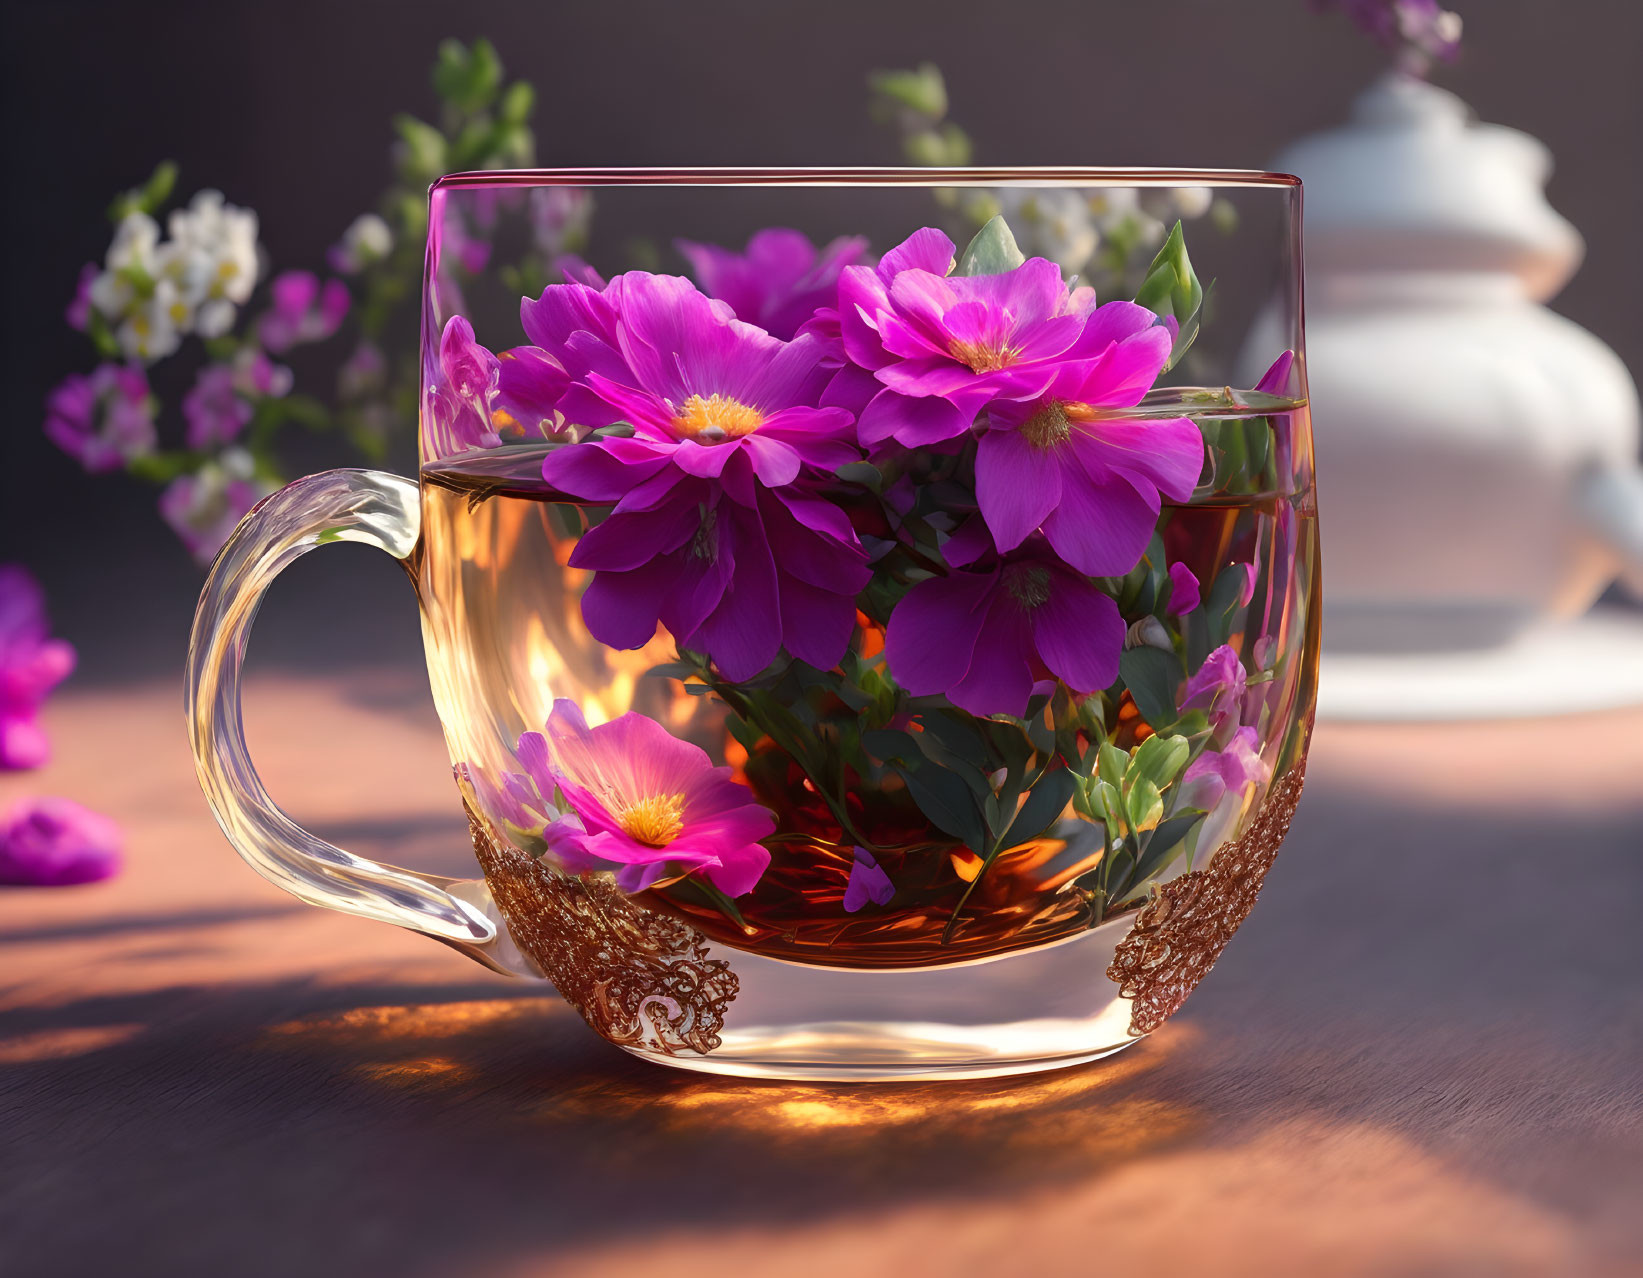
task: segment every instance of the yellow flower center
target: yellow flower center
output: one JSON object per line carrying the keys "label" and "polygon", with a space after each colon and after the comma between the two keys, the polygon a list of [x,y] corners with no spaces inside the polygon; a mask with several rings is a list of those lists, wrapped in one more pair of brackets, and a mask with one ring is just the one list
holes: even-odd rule
{"label": "yellow flower center", "polygon": [[961,341],[954,341],[949,346],[950,354],[977,373],[986,373],[1003,369],[1013,364],[1019,353],[1011,347]]}
{"label": "yellow flower center", "polygon": [[690,396],[672,418],[672,426],[682,437],[710,443],[742,437],[755,431],[763,424],[764,416],[759,410],[735,399],[715,393],[706,399],[698,395]]}
{"label": "yellow flower center", "polygon": [[1064,444],[1070,437],[1074,423],[1092,421],[1096,414],[1089,404],[1051,400],[1025,421],[1019,429],[1028,441],[1042,451]]}
{"label": "yellow flower center", "polygon": [[665,847],[678,837],[683,828],[683,794],[650,796],[620,809],[615,815],[618,823],[627,834],[638,842],[653,848]]}

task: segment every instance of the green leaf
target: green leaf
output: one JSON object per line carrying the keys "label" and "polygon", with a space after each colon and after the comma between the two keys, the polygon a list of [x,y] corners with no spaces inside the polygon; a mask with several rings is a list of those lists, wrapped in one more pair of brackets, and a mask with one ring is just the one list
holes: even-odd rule
{"label": "green leaf", "polygon": [[960,256],[953,274],[957,276],[975,276],[1000,274],[1014,269],[1024,264],[1025,258],[1003,216],[992,217],[977,233]]}
{"label": "green leaf", "polygon": [[1100,780],[1115,790],[1121,790],[1129,762],[1127,754],[1109,742],[1103,741],[1099,747],[1098,770]]}
{"label": "green leaf", "polygon": [[935,121],[945,116],[948,110],[948,97],[940,68],[927,61],[914,70],[884,70],[871,72],[868,77],[869,92],[880,101],[879,106],[910,111]]}
{"label": "green leaf", "polygon": [[1157,732],[1174,724],[1178,716],[1175,693],[1186,676],[1175,654],[1147,645],[1127,650],[1121,655],[1120,670],[1124,683],[1142,716]]}
{"label": "green leaf", "polygon": [[878,467],[867,461],[852,461],[844,464],[835,469],[835,476],[844,482],[859,484],[876,492],[882,489],[884,478],[882,473]]}
{"label": "green leaf", "polygon": [[1002,848],[1015,847],[1042,833],[1058,818],[1072,798],[1076,787],[1076,775],[1067,769],[1058,769],[1043,776],[1032,789],[1006,833],[998,842]]}
{"label": "green leaf", "polygon": [[880,762],[919,760],[921,753],[917,743],[911,734],[894,729],[875,729],[862,733],[861,740],[862,748]]}
{"label": "green leaf", "polygon": [[1149,780],[1139,779],[1130,789],[1125,798],[1125,811],[1132,829],[1139,832],[1153,828],[1162,819],[1163,805],[1159,789]]}
{"label": "green leaf", "polygon": [[895,769],[902,778],[917,805],[931,823],[949,835],[963,842],[978,855],[986,855],[986,835],[979,809],[965,783],[957,776],[926,761],[913,768],[895,765]]}
{"label": "green leaf", "polygon": [[504,93],[498,106],[497,112],[499,120],[508,125],[523,125],[527,123],[534,109],[535,101],[535,89],[528,81],[515,81]]}
{"label": "green leaf", "polygon": [[1142,743],[1132,752],[1125,782],[1127,788],[1140,781],[1147,781],[1161,790],[1171,782],[1187,763],[1191,750],[1189,742],[1181,736],[1165,736],[1155,734]]}
{"label": "green leaf", "polygon": [[1203,290],[1193,270],[1186,250],[1182,225],[1177,221],[1153,260],[1134,301],[1161,316],[1171,316],[1183,323],[1197,311],[1203,299]]}
{"label": "green leaf", "polygon": [[[437,129],[407,114],[394,117],[393,125],[403,144],[401,169],[416,180],[430,180],[441,175],[446,169],[447,146],[445,138]],[[416,200],[419,205],[424,201]]]}

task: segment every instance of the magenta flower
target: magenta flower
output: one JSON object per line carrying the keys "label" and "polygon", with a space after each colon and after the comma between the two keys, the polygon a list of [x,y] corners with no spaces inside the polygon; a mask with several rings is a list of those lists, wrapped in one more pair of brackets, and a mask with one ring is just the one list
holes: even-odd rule
{"label": "magenta flower", "polygon": [[208,566],[244,515],[272,488],[256,479],[252,459],[239,448],[230,448],[192,474],[180,475],[162,490],[158,504],[160,514],[199,564]]}
{"label": "magenta flower", "polygon": [[1206,750],[1190,763],[1182,774],[1180,804],[1208,812],[1214,809],[1224,796],[1231,795],[1240,803],[1248,784],[1265,782],[1271,770],[1259,754],[1259,741],[1255,727],[1239,727],[1221,748]]}
{"label": "magenta flower", "polygon": [[1294,361],[1294,350],[1285,349],[1265,372],[1254,388],[1258,392],[1278,396],[1287,394],[1291,371]]}
{"label": "magenta flower", "polygon": [[1102,409],[1134,406],[1152,385],[1170,352],[1169,333],[1149,310],[1128,302],[1110,302],[1091,314],[1080,342],[1098,353],[1053,369],[1049,385],[1034,398],[996,400],[988,409],[989,428],[980,438],[976,460],[977,496],[981,511],[1000,550],[1009,551],[1040,527],[1057,554],[1080,571],[1097,576],[1121,576],[1137,564],[1156,525],[1163,497],[1182,502],[1190,496],[1202,469],[1204,450],[1201,433],[1190,419],[1124,420],[1103,416]]}
{"label": "magenta flower", "polygon": [[1188,677],[1182,689],[1181,710],[1202,709],[1206,711],[1218,737],[1224,737],[1226,732],[1238,727],[1243,699],[1247,686],[1247,672],[1236,652],[1228,645],[1222,645],[1209,653],[1198,670]]}
{"label": "magenta flower", "polygon": [[953,243],[940,232],[926,227],[887,255],[877,268],[850,266],[840,280],[839,307],[843,347],[853,363],[871,372],[880,388],[861,412],[860,436],[868,445],[892,438],[907,446],[924,446],[967,432],[980,409],[995,400],[1033,400],[1049,392],[1060,365],[1101,355],[1114,339],[1107,324],[1089,324],[1096,298],[1090,289],[1068,290],[1055,263],[1036,257],[1003,274],[948,278],[953,259]]}
{"label": "magenta flower", "polygon": [[847,886],[842,901],[843,910],[850,913],[859,912],[869,901],[880,906],[886,905],[894,898],[895,885],[870,852],[864,847],[856,845]]}
{"label": "magenta flower", "polygon": [[642,891],[665,877],[698,872],[717,889],[734,898],[751,890],[769,865],[770,853],[758,842],[774,830],[775,815],[757,803],[748,789],[731,778],[729,767],[715,767],[701,748],[672,737],[658,722],[633,712],[591,729],[580,710],[571,700],[557,700],[542,733],[524,733],[518,743],[518,757],[544,795],[556,786],[579,823],[560,827],[559,833],[594,866],[615,869],[619,885],[628,891]]}
{"label": "magenta flower", "polygon": [[448,446],[439,448],[440,455],[471,447],[494,448],[502,443],[492,418],[492,405],[500,385],[500,363],[497,356],[477,342],[470,321],[458,315],[451,318],[442,332],[438,352],[438,378],[430,385],[431,413],[439,430],[446,434]]}
{"label": "magenta flower", "polygon": [[52,689],[72,672],[76,661],[75,649],[65,641],[49,637],[43,590],[21,565],[0,565],[0,770],[19,770],[42,766],[50,756],[49,742],[38,721],[39,710]]}
{"label": "magenta flower", "polygon": [[1169,565],[1168,574],[1171,586],[1167,609],[1171,615],[1185,615],[1199,607],[1201,600],[1201,587],[1196,575],[1182,563],[1176,562]]}
{"label": "magenta flower", "polygon": [[281,354],[295,345],[323,340],[337,330],[349,310],[350,298],[347,286],[337,279],[327,280],[323,286],[313,273],[305,271],[288,271],[274,278],[270,286],[272,308],[259,319],[258,331],[261,342],[270,351]]}
{"label": "magenta flower", "polygon": [[187,425],[186,438],[189,448],[203,450],[235,440],[253,415],[252,405],[237,393],[235,369],[230,364],[209,364],[201,369],[192,388],[183,398],[183,412]]}
{"label": "magenta flower", "polygon": [[105,363],[96,368],[90,376],[70,375],[48,396],[44,433],[89,472],[111,471],[153,451],[156,445],[155,404],[143,371],[138,367]]}
{"label": "magenta flower", "polygon": [[579,429],[628,422],[635,434],[587,441],[554,451],[544,460],[544,478],[557,489],[590,501],[616,503],[611,515],[581,538],[569,562],[597,573],[582,600],[583,617],[595,638],[617,649],[643,646],[663,624],[682,647],[707,652],[728,678],[747,679],[770,663],[784,644],[793,656],[825,670],[842,658],[854,625],[854,597],[871,575],[858,539],[839,507],[806,494],[800,481],[808,468],[827,470],[857,457],[848,411],[815,406],[829,374],[814,338],[783,342],[730,316],[723,302],[711,301],[682,279],[635,273],[616,278],[602,295],[582,285],[554,285],[524,311],[526,330],[572,378],[558,410]]}
{"label": "magenta flower", "polygon": [[68,800],[50,797],[21,799],[0,817],[0,885],[61,886],[98,881],[112,876],[120,867],[123,841],[121,830],[114,821]]}
{"label": "magenta flower", "polygon": [[914,696],[941,695],[973,714],[1023,716],[1035,691],[1056,678],[1081,695],[1109,687],[1117,678],[1126,627],[1115,602],[1082,575],[1067,567],[1037,541],[1010,556],[920,582],[891,611],[884,648],[890,671],[905,690]]}
{"label": "magenta flower", "polygon": [[273,362],[261,349],[247,347],[236,353],[232,365],[235,389],[243,396],[279,398],[287,394],[293,385],[293,376],[290,368]]}
{"label": "magenta flower", "polygon": [[838,238],[819,250],[805,235],[793,229],[772,228],[759,231],[749,241],[742,255],[720,247],[681,240],[677,242],[703,292],[728,303],[739,319],[762,328],[778,339],[790,340],[818,309],[835,305],[841,270],[862,260],[868,249],[863,237]]}
{"label": "magenta flower", "polygon": [[1339,9],[1365,34],[1389,51],[1407,51],[1412,57],[1406,61],[1406,70],[1419,71],[1425,58],[1452,62],[1458,54],[1462,29],[1462,19],[1453,12],[1445,10],[1437,0],[1311,0],[1311,8],[1319,13]]}

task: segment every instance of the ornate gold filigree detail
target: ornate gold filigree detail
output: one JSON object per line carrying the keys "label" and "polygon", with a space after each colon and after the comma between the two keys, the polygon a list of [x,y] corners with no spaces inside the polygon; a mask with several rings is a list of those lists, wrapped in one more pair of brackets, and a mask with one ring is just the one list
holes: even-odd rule
{"label": "ornate gold filigree detail", "polygon": [[475,851],[499,910],[516,945],[542,969],[568,1003],[599,1033],[615,1044],[674,1055],[686,1050],[705,1054],[719,1047],[727,1008],[739,991],[739,980],[724,960],[707,958],[707,943],[692,927],[670,916],[642,909],[623,892],[609,873],[563,874],[509,844],[495,839],[470,809],[468,815]]}
{"label": "ornate gold filigree detail", "polygon": [[1211,970],[1231,937],[1248,916],[1291,823],[1304,782],[1304,759],[1277,781],[1244,836],[1217,849],[1206,869],[1193,871],[1154,888],[1153,895],[1116,951],[1106,973],[1132,1001],[1130,1033],[1137,1036],[1153,1031],[1179,1009],[1202,978]]}

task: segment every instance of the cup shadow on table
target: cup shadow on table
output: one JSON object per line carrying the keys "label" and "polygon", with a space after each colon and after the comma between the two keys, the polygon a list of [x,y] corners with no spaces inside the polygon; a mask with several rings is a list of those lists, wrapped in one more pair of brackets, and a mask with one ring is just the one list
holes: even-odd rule
{"label": "cup shadow on table", "polygon": [[[11,1116],[0,1150],[0,1262],[51,1255],[62,1272],[91,1272],[131,1257],[165,1258],[169,1273],[436,1273],[627,1236],[860,1216],[892,1204],[1007,1197],[1074,1177],[1085,1181],[1180,1146],[1225,1143],[1251,1127],[1295,1117],[1390,1126],[1446,1156],[1475,1166],[1549,1199],[1529,1171],[1506,1171],[1535,1135],[1483,1137],[1450,1116],[1503,1104],[1552,1067],[1579,1072],[1585,1109],[1557,1116],[1570,1131],[1629,1090],[1625,1054],[1588,1049],[1637,1003],[1625,956],[1640,883],[1633,828],[1401,811],[1318,795],[1303,811],[1250,927],[1191,1006],[1149,1041],[1095,1066],[1011,1080],[868,1086],[756,1083],[665,1071],[603,1044],[559,1001],[497,979],[431,987],[347,977],[228,986],[173,986],[10,1012],[0,1019],[0,1099]],[[1579,914],[1545,909],[1573,872],[1589,905]],[[1530,854],[1555,839],[1563,862]]]}

